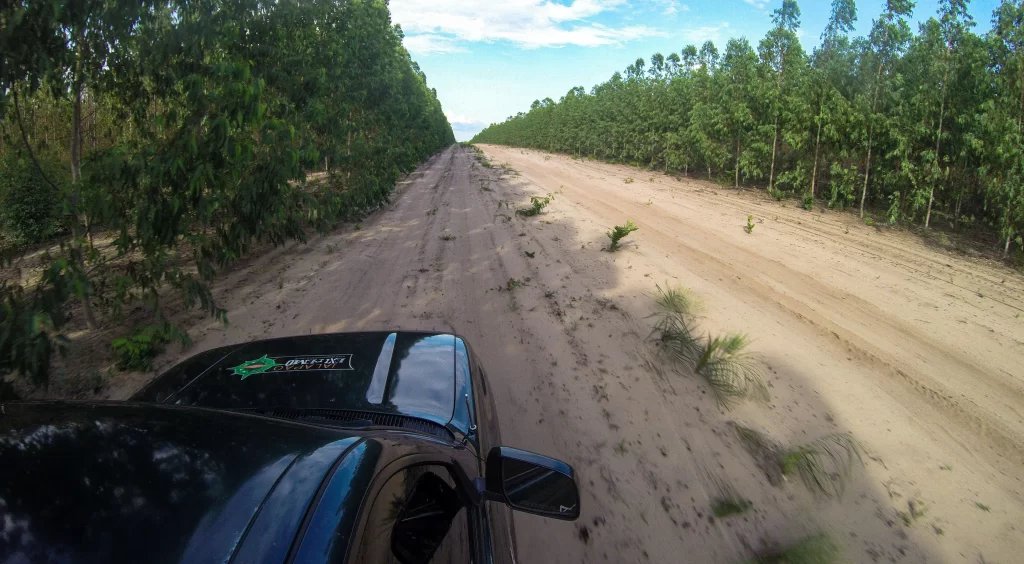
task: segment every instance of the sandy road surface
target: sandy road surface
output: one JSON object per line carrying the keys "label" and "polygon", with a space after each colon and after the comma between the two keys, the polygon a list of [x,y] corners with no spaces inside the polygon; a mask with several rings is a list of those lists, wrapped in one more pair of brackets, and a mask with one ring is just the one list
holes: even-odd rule
{"label": "sandy road surface", "polygon": [[[361,224],[305,245],[279,248],[226,277],[216,291],[231,313],[231,326],[202,325],[195,332],[197,351],[240,340],[302,333],[391,328],[454,330],[466,336],[484,359],[497,396],[505,443],[565,459],[577,467],[583,491],[583,517],[575,524],[517,515],[519,548],[522,562],[734,562],[822,530],[832,534],[852,562],[1013,562],[1024,544],[1021,481],[1024,476],[1024,318],[1024,280],[992,264],[946,255],[908,236],[877,231],[840,214],[810,213],[692,181],[530,151],[484,147],[492,163],[507,162],[521,177],[481,167],[471,152],[455,147],[435,157],[400,186],[392,205]],[[662,364],[646,344],[654,283],[687,286],[703,300],[702,330],[748,332],[771,385],[771,406],[747,404],[723,414],[698,380],[659,368]],[[787,444],[803,443],[828,432],[853,431],[869,455],[841,501],[816,501],[798,482],[772,487],[737,441],[729,422],[739,421]],[[747,514],[718,521],[708,514],[724,483],[755,504]],[[602,253],[605,230],[630,218],[641,227],[619,254]],[[516,218],[510,209],[544,193],[556,193],[548,212],[531,220]],[[748,213],[762,221],[749,236],[742,229]],[[511,277],[525,284],[510,292],[505,287]]]}

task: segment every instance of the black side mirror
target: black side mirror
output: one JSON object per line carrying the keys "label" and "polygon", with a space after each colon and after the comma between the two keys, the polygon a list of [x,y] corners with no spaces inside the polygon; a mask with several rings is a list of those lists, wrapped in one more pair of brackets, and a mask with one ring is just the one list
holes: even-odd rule
{"label": "black side mirror", "polygon": [[494,447],[488,455],[486,463],[486,490],[513,509],[542,516],[571,521],[577,519],[580,514],[579,495],[573,467],[558,460],[510,447]]}

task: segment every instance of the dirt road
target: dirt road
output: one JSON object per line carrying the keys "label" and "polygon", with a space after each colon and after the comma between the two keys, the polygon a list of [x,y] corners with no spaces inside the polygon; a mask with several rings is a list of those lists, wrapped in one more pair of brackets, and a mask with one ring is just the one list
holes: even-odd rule
{"label": "dirt road", "polygon": [[[400,186],[392,205],[362,223],[311,243],[281,248],[230,274],[217,288],[232,325],[197,327],[193,352],[240,340],[305,333],[392,328],[451,330],[466,336],[484,359],[498,398],[505,443],[566,459],[579,470],[584,514],[578,524],[516,516],[522,562],[735,562],[824,530],[837,540],[851,562],[1018,562],[1022,535],[1024,459],[1024,279],[1000,266],[955,256],[925,246],[913,236],[876,230],[845,214],[809,212],[715,187],[633,169],[501,147],[484,147],[490,162],[506,163],[520,175],[481,167],[470,150],[455,147],[437,156]],[[703,300],[702,330],[747,332],[771,386],[771,405],[744,404],[729,412],[719,411],[702,381],[668,370],[646,343],[655,283],[686,286]],[[831,432],[852,431],[867,454],[841,502],[816,500],[798,481],[772,487],[737,440],[730,421],[741,422],[785,444],[800,444]],[[749,513],[722,520],[710,515],[711,501],[728,487],[754,503]],[[618,254],[603,252],[606,230],[631,218],[640,228]],[[556,196],[545,214],[518,219],[512,209],[548,192]],[[743,231],[748,213],[756,217],[753,234]],[[508,291],[510,278],[523,285]],[[116,392],[126,395],[138,381]]]}

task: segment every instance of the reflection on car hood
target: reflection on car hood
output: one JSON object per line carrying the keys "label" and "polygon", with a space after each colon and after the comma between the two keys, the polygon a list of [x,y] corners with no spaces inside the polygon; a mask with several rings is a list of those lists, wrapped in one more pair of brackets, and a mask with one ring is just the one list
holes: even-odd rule
{"label": "reflection on car hood", "polygon": [[355,410],[367,412],[393,414],[424,419],[443,426],[452,419],[455,408],[456,382],[455,365],[457,337],[447,334],[404,332],[394,333],[377,332],[301,336],[252,342],[210,350],[195,356],[173,367],[131,399],[142,401],[237,410],[306,409]]}
{"label": "reflection on car hood", "polygon": [[[361,489],[372,476],[375,462],[364,454],[368,446],[377,444],[341,430],[326,429],[230,413],[139,404],[30,402],[5,404],[0,423],[0,562],[226,562],[240,549],[258,548],[263,557],[282,562],[318,488],[332,468],[354,468],[344,479]],[[340,457],[346,464],[334,465]]]}

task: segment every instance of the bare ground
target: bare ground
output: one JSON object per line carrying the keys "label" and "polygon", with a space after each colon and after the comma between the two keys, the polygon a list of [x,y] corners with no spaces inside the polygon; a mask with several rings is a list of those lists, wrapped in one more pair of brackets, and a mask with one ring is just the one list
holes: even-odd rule
{"label": "bare ground", "polygon": [[[837,540],[849,560],[872,562],[1018,562],[1022,535],[1024,459],[1024,279],[996,263],[944,254],[913,236],[869,228],[846,214],[809,212],[699,182],[531,151],[487,146],[488,159],[507,163],[521,175],[480,167],[471,151],[454,147],[432,159],[400,186],[391,206],[361,224],[304,245],[291,245],[265,254],[219,281],[215,294],[230,311],[230,326],[202,321],[191,332],[197,345],[186,354],[242,340],[307,333],[393,328],[455,331],[465,336],[483,358],[497,398],[505,443],[565,459],[578,469],[584,513],[576,524],[517,515],[518,545],[522,562],[740,561],[824,530]],[[668,369],[647,343],[654,283],[686,286],[704,302],[701,330],[747,332],[772,389],[771,406],[748,404],[722,413],[700,380]],[[818,501],[797,482],[773,487],[739,443],[729,422],[740,422],[786,444],[803,443],[830,432],[852,431],[868,454],[841,501]],[[711,504],[725,483],[754,504],[746,514],[725,519],[711,517]],[[631,218],[640,228],[620,253],[604,253],[606,230]],[[512,209],[548,192],[557,197],[544,215],[517,219]],[[102,395],[125,398],[151,376],[137,375],[112,382]],[[752,235],[743,231],[748,213],[757,219]],[[510,277],[524,284],[509,292]],[[181,358],[168,353],[161,367]]]}

